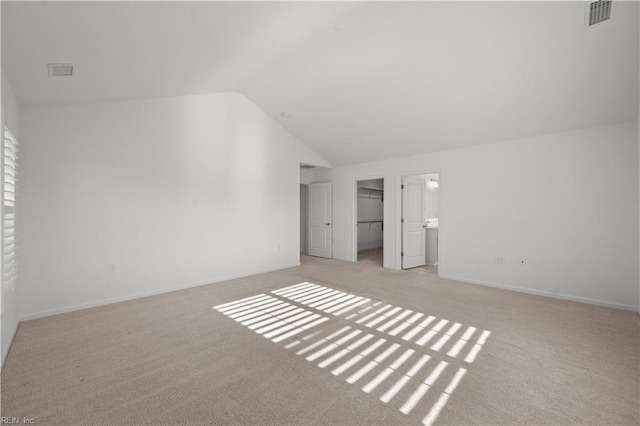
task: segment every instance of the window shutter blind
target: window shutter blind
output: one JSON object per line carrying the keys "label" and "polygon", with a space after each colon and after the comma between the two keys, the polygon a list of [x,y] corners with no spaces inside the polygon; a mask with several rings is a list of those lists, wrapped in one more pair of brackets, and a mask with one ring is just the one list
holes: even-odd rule
{"label": "window shutter blind", "polygon": [[3,177],[2,196],[2,213],[3,261],[3,274],[2,278],[3,288],[12,288],[15,284],[17,277],[16,233],[15,230],[15,205],[17,181],[18,144],[12,133],[5,127],[3,141],[3,150],[2,173]]}

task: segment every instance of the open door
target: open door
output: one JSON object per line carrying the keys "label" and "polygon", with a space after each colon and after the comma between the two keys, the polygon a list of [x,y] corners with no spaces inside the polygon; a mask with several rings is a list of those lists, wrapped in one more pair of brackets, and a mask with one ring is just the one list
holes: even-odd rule
{"label": "open door", "polygon": [[426,265],[426,237],[425,208],[425,188],[426,182],[424,178],[420,177],[403,177],[402,196],[402,269],[412,268]]}
{"label": "open door", "polygon": [[308,255],[328,258],[332,258],[332,190],[331,183],[308,184],[308,192],[309,206],[308,210],[309,218],[308,247]]}

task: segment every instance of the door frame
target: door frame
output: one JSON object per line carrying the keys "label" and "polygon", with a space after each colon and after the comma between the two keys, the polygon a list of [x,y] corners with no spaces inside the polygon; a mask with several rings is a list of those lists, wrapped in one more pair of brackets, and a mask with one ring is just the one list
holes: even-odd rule
{"label": "door frame", "polygon": [[300,222],[299,226],[300,230],[300,245],[301,247],[300,254],[307,254],[308,250],[308,201],[308,183],[299,183],[300,193],[302,193],[302,187],[304,187],[304,201],[302,198],[299,200],[300,208],[299,206],[300,214]]}
{"label": "door frame", "polygon": [[[447,261],[441,257],[442,251],[443,234],[443,223],[442,218],[443,214],[442,191],[443,173],[441,168],[430,168],[409,172],[405,172],[396,174],[395,187],[398,195],[395,201],[396,217],[395,226],[396,224],[395,241],[396,246],[395,255],[395,265],[397,270],[402,270],[402,225],[401,221],[402,217],[402,191],[401,186],[404,178],[414,176],[434,173],[438,173],[438,180],[440,184],[438,192],[438,217],[439,221],[438,232],[438,278],[441,274],[442,267]],[[446,229],[446,220],[445,223],[445,231]]]}
{"label": "door frame", "polygon": [[[358,182],[367,180],[382,179],[384,192],[386,195],[389,179],[382,175],[367,175],[365,176],[353,178],[352,183],[352,218],[351,223],[352,233],[351,244],[352,248],[351,259],[352,262],[357,262],[358,258],[358,249],[357,245],[358,241],[358,228],[357,224],[358,220]],[[387,267],[384,259],[389,239],[387,222],[388,220],[388,204],[385,197],[383,204],[383,267]]]}

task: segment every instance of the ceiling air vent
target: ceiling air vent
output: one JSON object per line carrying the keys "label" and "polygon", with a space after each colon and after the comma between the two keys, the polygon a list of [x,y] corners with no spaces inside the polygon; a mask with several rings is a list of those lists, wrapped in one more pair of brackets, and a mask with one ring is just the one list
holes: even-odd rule
{"label": "ceiling air vent", "polygon": [[49,77],[69,77],[73,76],[74,70],[74,64],[48,64],[48,73]]}
{"label": "ceiling air vent", "polygon": [[589,2],[587,5],[587,27],[591,27],[593,26],[609,20],[612,18],[613,0],[599,0],[597,1]]}

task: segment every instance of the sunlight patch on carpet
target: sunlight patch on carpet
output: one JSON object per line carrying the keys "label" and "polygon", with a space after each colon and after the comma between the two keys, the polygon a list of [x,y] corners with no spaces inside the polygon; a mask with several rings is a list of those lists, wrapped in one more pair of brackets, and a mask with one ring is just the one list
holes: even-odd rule
{"label": "sunlight patch on carpet", "polygon": [[361,390],[398,409],[404,414],[421,416],[423,425],[430,425],[435,422],[472,364],[486,344],[491,332],[472,326],[422,313],[308,282],[304,282],[262,294],[215,306],[214,309],[275,343],[282,343],[282,347],[328,371],[335,377],[343,377],[348,384],[360,386]]}

